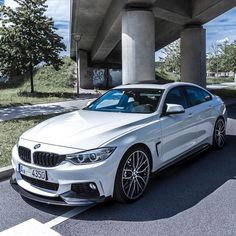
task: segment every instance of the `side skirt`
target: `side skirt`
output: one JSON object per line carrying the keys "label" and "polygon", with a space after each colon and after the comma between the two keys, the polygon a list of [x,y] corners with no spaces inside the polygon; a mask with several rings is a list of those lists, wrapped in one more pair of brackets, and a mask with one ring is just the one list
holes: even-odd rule
{"label": "side skirt", "polygon": [[155,177],[155,176],[169,167],[180,162],[184,160],[187,160],[194,157],[207,150],[212,147],[211,146],[210,144],[203,144],[198,147],[195,148],[190,151],[188,151],[178,156],[173,160],[164,165],[152,173],[151,177]]}

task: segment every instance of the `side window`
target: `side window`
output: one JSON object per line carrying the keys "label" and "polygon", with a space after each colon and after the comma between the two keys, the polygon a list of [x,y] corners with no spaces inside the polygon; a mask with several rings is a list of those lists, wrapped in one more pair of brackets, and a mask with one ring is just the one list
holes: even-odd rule
{"label": "side window", "polygon": [[182,105],[184,108],[185,110],[188,106],[188,104],[183,92],[182,88],[180,87],[176,87],[169,91],[169,92],[166,97],[165,104],[175,104]]}
{"label": "side window", "polygon": [[208,101],[212,99],[211,95],[205,91],[199,88],[190,86],[186,86],[188,87],[185,87],[187,94],[190,100],[191,106],[194,106]]}

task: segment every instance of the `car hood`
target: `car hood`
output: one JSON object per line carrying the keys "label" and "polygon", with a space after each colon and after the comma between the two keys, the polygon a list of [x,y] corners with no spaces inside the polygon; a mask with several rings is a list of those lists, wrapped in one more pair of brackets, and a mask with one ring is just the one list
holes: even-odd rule
{"label": "car hood", "polygon": [[140,125],[147,124],[153,115],[149,114],[129,114],[125,113],[103,112],[92,111],[82,110],[69,113],[52,118],[45,121],[24,133],[21,138],[32,141],[42,143],[67,147],[82,149],[86,150],[96,148],[114,138],[139,127]]}

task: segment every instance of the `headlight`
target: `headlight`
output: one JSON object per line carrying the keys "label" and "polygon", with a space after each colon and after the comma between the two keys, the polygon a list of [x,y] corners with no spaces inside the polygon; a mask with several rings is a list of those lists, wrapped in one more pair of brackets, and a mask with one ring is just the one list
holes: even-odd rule
{"label": "headlight", "polygon": [[98,162],[103,161],[109,157],[114,151],[115,150],[114,146],[113,148],[107,147],[109,148],[101,148],[87,151],[83,152],[66,155],[66,160],[71,162],[74,164],[89,164]]}

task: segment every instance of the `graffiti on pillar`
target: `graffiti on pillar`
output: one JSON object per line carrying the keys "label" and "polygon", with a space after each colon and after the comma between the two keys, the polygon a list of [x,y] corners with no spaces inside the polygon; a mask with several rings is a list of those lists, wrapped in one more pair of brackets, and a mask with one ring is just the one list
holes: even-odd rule
{"label": "graffiti on pillar", "polygon": [[105,69],[94,69],[90,71],[89,72],[89,77],[92,78],[94,87],[98,87],[96,88],[103,87],[105,85],[106,81]]}
{"label": "graffiti on pillar", "polygon": [[[107,71],[106,69],[102,69],[94,68],[90,67],[88,70],[88,76],[90,81],[92,81],[94,87],[97,88],[114,87],[120,85],[122,82],[122,71],[119,69],[110,69]],[[110,81],[107,81],[108,80]]]}

